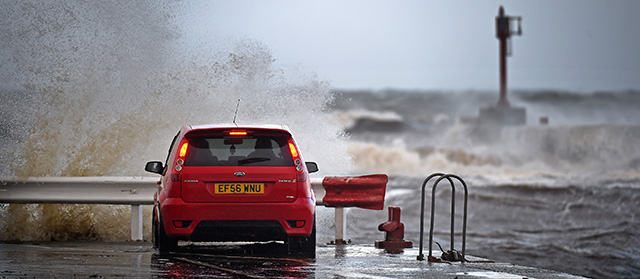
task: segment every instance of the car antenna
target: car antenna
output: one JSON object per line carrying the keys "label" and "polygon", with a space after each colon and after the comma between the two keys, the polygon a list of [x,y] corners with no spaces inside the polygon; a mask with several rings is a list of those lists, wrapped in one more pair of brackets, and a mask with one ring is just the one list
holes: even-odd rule
{"label": "car antenna", "polygon": [[235,124],[237,128],[238,126],[236,122],[236,119],[238,111],[240,100],[241,99],[238,99],[236,109],[234,114],[233,123],[234,124]]}

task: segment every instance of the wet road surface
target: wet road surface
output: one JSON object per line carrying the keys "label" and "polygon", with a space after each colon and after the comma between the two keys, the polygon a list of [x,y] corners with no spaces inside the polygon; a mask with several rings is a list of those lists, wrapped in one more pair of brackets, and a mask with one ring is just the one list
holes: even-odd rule
{"label": "wet road surface", "polygon": [[147,243],[128,242],[124,243],[78,242],[53,242],[29,244],[0,244],[0,278],[263,278],[524,278],[580,278],[575,276],[551,271],[500,263],[494,263],[488,260],[469,256],[470,262],[462,264],[458,263],[431,263],[415,260],[419,250],[415,247],[398,254],[387,253],[370,245],[350,245],[344,246],[318,245],[316,259],[294,258],[286,255],[286,250],[282,243],[188,245],[180,247],[177,253],[160,255]]}

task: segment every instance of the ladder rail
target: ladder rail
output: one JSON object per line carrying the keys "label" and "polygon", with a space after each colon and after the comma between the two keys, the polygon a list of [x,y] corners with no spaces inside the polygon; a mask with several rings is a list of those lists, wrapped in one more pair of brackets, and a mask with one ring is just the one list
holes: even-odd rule
{"label": "ladder rail", "polygon": [[425,189],[428,182],[435,177],[439,178],[434,182],[432,190],[431,212],[429,240],[429,260],[433,259],[432,254],[433,235],[435,214],[435,198],[437,185],[444,179],[448,180],[452,189],[451,214],[450,250],[454,250],[454,243],[455,207],[455,184],[452,178],[458,180],[464,189],[463,221],[462,236],[462,261],[465,261],[464,257],[466,250],[466,240],[468,197],[468,188],[466,182],[459,176],[454,174],[434,173],[425,179],[422,185],[421,204],[420,235],[420,244],[418,260],[424,260],[423,248],[424,230],[424,213]]}

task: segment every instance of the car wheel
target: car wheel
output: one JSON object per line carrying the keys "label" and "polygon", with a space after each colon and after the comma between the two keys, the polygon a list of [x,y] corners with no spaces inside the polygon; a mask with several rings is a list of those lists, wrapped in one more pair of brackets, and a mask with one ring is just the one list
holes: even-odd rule
{"label": "car wheel", "polygon": [[301,256],[309,258],[315,258],[316,250],[316,230],[315,217],[314,220],[311,234],[307,237],[289,237],[287,242],[288,248],[288,252],[289,254]]}
{"label": "car wheel", "polygon": [[152,240],[153,248],[158,248],[158,231],[159,227],[158,224],[157,211],[157,207],[154,205],[152,217]]}
{"label": "car wheel", "polygon": [[155,239],[157,249],[161,253],[167,253],[175,251],[177,248],[177,239],[172,238],[166,235],[162,218],[160,216],[156,217],[159,220],[155,223],[159,229],[155,230],[157,232],[156,237],[156,241]]}

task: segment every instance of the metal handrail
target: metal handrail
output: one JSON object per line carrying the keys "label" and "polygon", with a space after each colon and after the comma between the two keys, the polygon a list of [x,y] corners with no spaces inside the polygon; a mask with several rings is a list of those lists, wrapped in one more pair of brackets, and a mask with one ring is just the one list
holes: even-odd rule
{"label": "metal handrail", "polygon": [[465,261],[464,257],[466,248],[466,237],[467,217],[468,195],[468,188],[464,180],[460,177],[454,174],[434,173],[427,177],[422,184],[421,206],[420,233],[420,241],[419,254],[417,257],[418,260],[424,260],[423,248],[424,222],[424,212],[425,192],[425,188],[429,180],[435,177],[439,177],[433,185],[432,191],[431,214],[431,220],[429,238],[429,254],[428,258],[430,262],[433,259],[432,254],[433,233],[434,225],[435,200],[436,188],[439,183],[444,179],[448,180],[452,188],[451,215],[450,250],[454,251],[454,233],[455,211],[455,184],[451,178],[455,178],[463,185],[464,191],[464,207],[462,241],[462,257],[461,261]]}

